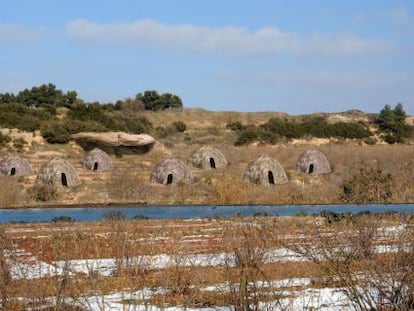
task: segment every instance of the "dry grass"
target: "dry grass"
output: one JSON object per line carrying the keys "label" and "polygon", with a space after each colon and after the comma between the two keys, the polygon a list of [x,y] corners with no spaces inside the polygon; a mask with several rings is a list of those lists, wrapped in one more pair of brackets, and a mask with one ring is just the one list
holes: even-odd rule
{"label": "dry grass", "polygon": [[[342,203],[343,184],[350,179],[362,168],[379,168],[393,176],[394,182],[390,202],[407,203],[414,202],[414,153],[412,145],[366,145],[357,141],[328,141],[323,143],[313,140],[273,145],[254,145],[237,147],[233,145],[237,134],[225,128],[228,122],[240,121],[245,124],[260,124],[275,116],[289,117],[279,113],[212,112],[199,109],[185,109],[182,111],[144,112],[145,116],[153,123],[154,128],[178,121],[182,121],[187,124],[187,131],[183,133],[174,133],[164,138],[159,138],[156,145],[149,153],[141,155],[125,155],[121,157],[110,156],[116,171],[100,174],[86,170],[81,164],[84,154],[83,150],[73,142],[66,145],[49,145],[39,140],[38,135],[36,142],[29,144],[24,154],[32,164],[34,175],[26,177],[19,182],[6,183],[4,187],[0,187],[0,207],[6,207],[51,204],[79,204],[124,202],[153,205],[186,204],[327,204]],[[212,172],[191,167],[195,180],[194,184],[186,186],[168,187],[150,184],[149,177],[155,165],[169,156],[173,156],[185,162],[197,150],[204,144],[208,144],[220,150],[231,164],[228,168]],[[75,192],[67,191],[59,196],[59,201],[49,202],[36,202],[31,199],[30,191],[41,165],[55,157],[62,157],[70,161],[75,167],[83,183]],[[289,179],[287,184],[267,188],[243,183],[242,176],[249,162],[258,158],[261,154],[266,154],[277,159],[285,169]],[[315,147],[326,155],[332,167],[332,174],[313,178],[296,172],[296,162],[302,153],[311,147]],[[3,155],[7,154],[6,150],[2,150]]]}
{"label": "dry grass", "polygon": [[[166,291],[145,299],[147,303],[164,307],[168,305],[190,307],[233,305],[236,309],[247,305],[256,305],[260,301],[280,299],[280,293],[270,282],[277,280],[292,280],[298,278],[310,278],[311,282],[308,287],[344,286],[341,282],[349,281],[352,273],[374,273],[368,268],[376,267],[375,273],[381,272],[383,277],[388,275],[388,269],[396,269],[408,264],[399,259],[399,253],[380,254],[368,253],[376,245],[402,245],[401,252],[412,242],[413,217],[396,215],[381,215],[357,218],[349,222],[339,222],[335,224],[326,224],[319,218],[305,217],[278,218],[270,217],[198,220],[189,221],[181,220],[162,221],[154,220],[128,221],[110,221],[90,223],[74,223],[6,225],[1,228],[0,237],[1,254],[12,253],[18,249],[46,263],[61,259],[70,267],[73,259],[114,258],[117,263],[113,275],[103,275],[91,268],[87,273],[64,274],[59,277],[46,277],[39,279],[24,279],[0,282],[0,296],[9,298],[5,310],[22,310],[30,307],[40,309],[50,296],[60,299],[71,297],[76,300],[86,294],[102,295],[118,291],[129,291],[162,288]],[[295,249],[312,259],[312,254],[318,254],[318,260],[269,262],[266,253],[270,250],[286,247]],[[226,254],[228,261],[218,266],[183,265],[188,255],[193,256],[199,254]],[[146,256],[153,256],[169,254],[174,261],[163,268],[149,269],[140,261]],[[380,228],[392,228],[403,223],[405,231],[385,231]],[[202,289],[224,283],[222,290],[208,291]],[[13,255],[6,261],[12,265],[23,258]],[[408,280],[413,277],[410,266],[406,266]],[[288,286],[286,290],[299,290],[304,286]],[[349,254],[347,261],[341,261],[341,255]],[[3,274],[10,266],[1,265]],[[257,285],[263,282],[270,285],[266,288]],[[23,297],[31,299],[30,306],[28,300],[14,298]],[[320,250],[329,258],[320,257]],[[55,309],[63,310],[61,306],[55,305]],[[380,280],[377,276],[367,280]],[[382,232],[392,232],[388,237]],[[346,279],[336,279],[338,275]]]}

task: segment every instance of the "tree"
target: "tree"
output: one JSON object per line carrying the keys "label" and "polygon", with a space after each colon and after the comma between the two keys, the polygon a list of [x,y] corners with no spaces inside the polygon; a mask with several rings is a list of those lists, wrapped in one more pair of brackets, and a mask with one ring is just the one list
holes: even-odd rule
{"label": "tree", "polygon": [[381,111],[376,119],[376,123],[378,124],[380,130],[384,133],[383,137],[386,142],[391,143],[404,143],[405,139],[411,137],[413,133],[413,127],[408,125],[405,121],[406,117],[406,112],[405,112],[402,104],[398,103],[393,110],[390,105],[385,105]]}
{"label": "tree", "polygon": [[0,93],[0,104],[9,103],[11,103],[16,101],[15,95],[11,93]]}
{"label": "tree", "polygon": [[165,93],[161,95],[161,100],[163,104],[163,109],[177,108],[181,108],[182,106],[182,102],[180,97],[176,95],[169,93]]}
{"label": "tree", "polygon": [[157,91],[153,90],[147,90],[143,92],[145,93],[138,93],[135,98],[137,99],[135,100],[141,100],[144,104],[145,111],[146,110],[155,110],[154,107],[154,103],[161,98]]}
{"label": "tree", "polygon": [[138,93],[135,98],[135,99],[143,102],[145,110],[150,110],[154,111],[167,109],[174,108],[180,108],[183,106],[182,101],[180,97],[174,94],[168,93],[159,94],[156,90],[147,90],[143,93]]}

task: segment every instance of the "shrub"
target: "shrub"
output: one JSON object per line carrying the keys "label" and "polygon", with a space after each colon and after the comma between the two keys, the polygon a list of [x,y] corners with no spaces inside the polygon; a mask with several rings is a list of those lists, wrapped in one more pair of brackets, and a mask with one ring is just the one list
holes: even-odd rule
{"label": "shrub", "polygon": [[234,121],[232,122],[228,122],[226,125],[226,129],[228,129],[239,132],[245,129],[246,127],[239,121]]}
{"label": "shrub", "polygon": [[178,133],[179,132],[185,132],[187,129],[187,125],[182,121],[174,121],[172,124],[172,125]]}
{"label": "shrub", "polygon": [[114,210],[108,212],[103,215],[102,219],[106,221],[115,221],[124,220],[127,218],[123,212]]}
{"label": "shrub", "polygon": [[58,122],[52,122],[44,126],[41,130],[42,135],[45,140],[49,143],[53,144],[57,143],[58,144],[63,144],[68,142],[71,134],[62,122],[56,121]]}
{"label": "shrub", "polygon": [[[279,118],[272,118],[266,123],[258,127],[253,126],[240,130],[235,145],[241,145],[257,141],[265,143],[272,143],[272,144],[283,141],[287,139],[309,137],[328,138],[332,137],[341,138],[346,138],[357,139],[368,138],[372,135],[365,123],[350,123],[340,122],[329,125],[323,117],[316,117],[299,122],[295,121],[289,121]],[[233,125],[237,128],[238,125]]]}
{"label": "shrub", "polygon": [[4,147],[5,145],[11,141],[11,137],[7,135],[3,135],[0,131],[0,147]]}
{"label": "shrub", "polygon": [[69,216],[65,216],[61,215],[63,216],[58,216],[51,219],[52,224],[53,223],[64,222],[75,222],[75,218],[74,220],[73,218]]}
{"label": "shrub", "polygon": [[39,201],[47,201],[56,199],[59,197],[59,193],[57,189],[50,183],[42,183],[44,184],[39,184],[34,186],[32,190],[32,196],[34,200]]}
{"label": "shrub", "polygon": [[389,202],[392,196],[393,182],[393,176],[390,174],[385,172],[380,169],[369,168],[369,169],[364,168],[359,170],[359,172],[353,176],[350,180],[343,185],[343,191],[341,198],[344,202],[349,203],[363,204],[372,203],[385,203]]}
{"label": "shrub", "polygon": [[241,131],[235,143],[236,146],[240,146],[243,145],[256,141],[258,141],[261,135],[261,131],[254,127],[250,127],[246,129],[242,131]]}

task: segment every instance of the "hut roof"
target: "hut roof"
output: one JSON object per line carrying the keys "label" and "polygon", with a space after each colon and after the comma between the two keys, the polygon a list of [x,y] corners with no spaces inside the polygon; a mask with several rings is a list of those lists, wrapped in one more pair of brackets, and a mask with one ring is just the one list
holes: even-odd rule
{"label": "hut roof", "polygon": [[154,182],[166,185],[169,184],[175,184],[181,182],[188,184],[193,183],[193,176],[191,172],[185,164],[181,161],[175,158],[169,158],[161,162],[156,165],[152,173],[150,178],[151,182]]}
{"label": "hut roof", "polygon": [[15,154],[16,155],[11,155],[7,157],[0,162],[0,171],[2,174],[9,175],[30,175],[32,172],[31,166],[28,160],[23,157],[19,155]]}
{"label": "hut roof", "polygon": [[49,162],[43,165],[37,177],[36,183],[41,184],[50,184],[56,187],[60,187],[64,186],[73,187],[80,186],[81,182],[74,167],[73,167],[71,163],[66,160],[59,158],[54,158]]}
{"label": "hut roof", "polygon": [[315,149],[309,149],[301,155],[296,165],[296,170],[300,172],[305,173],[312,175],[316,175],[329,174],[331,170],[329,162],[325,155],[321,152]]}
{"label": "hut roof", "polygon": [[84,166],[89,169],[95,171],[109,171],[114,169],[112,162],[108,154],[98,148],[94,148],[94,149],[88,152],[85,157],[83,161]]}
{"label": "hut roof", "polygon": [[275,159],[267,155],[262,155],[257,159],[249,164],[244,174],[244,180],[250,182],[263,185],[268,186],[272,184],[282,184],[287,183],[288,179],[284,169],[280,163]]}
{"label": "hut roof", "polygon": [[206,145],[201,147],[201,148],[192,154],[188,161],[190,163],[194,166],[198,168],[210,169],[219,168],[223,168],[227,166],[228,162],[223,153],[219,150],[210,146]]}

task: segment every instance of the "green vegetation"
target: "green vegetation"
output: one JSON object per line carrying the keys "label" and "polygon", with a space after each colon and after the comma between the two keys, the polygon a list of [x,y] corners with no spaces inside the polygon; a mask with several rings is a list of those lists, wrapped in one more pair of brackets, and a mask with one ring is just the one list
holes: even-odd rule
{"label": "green vegetation", "polygon": [[[144,107],[143,102],[139,99],[134,100],[128,99],[124,101],[119,101],[115,104],[86,103],[77,98],[77,94],[74,90],[65,93],[49,83],[21,91],[16,95],[8,93],[0,94],[0,127],[15,128],[27,131],[41,130],[42,136],[50,143],[65,143],[69,141],[71,135],[83,131],[123,131],[132,133],[152,132],[152,125],[147,118],[138,114]],[[157,96],[164,106],[160,109],[182,106],[181,100],[178,96],[171,94],[162,94]],[[181,131],[185,124],[176,124],[177,131]],[[0,144],[5,140],[1,137]],[[147,101],[147,95],[142,97]],[[159,94],[153,90],[153,94]]]}
{"label": "green vegetation", "polygon": [[[128,98],[124,100],[118,100],[114,103],[85,102],[79,98],[76,91],[63,92],[53,84],[49,83],[20,91],[16,94],[6,93],[0,93],[0,127],[15,128],[26,131],[32,131],[40,129],[43,137],[50,143],[66,143],[72,134],[82,131],[123,131],[136,134],[144,132],[154,134],[161,138],[174,134],[187,131],[187,124],[181,120],[170,120],[154,130],[150,121],[143,115],[143,111],[156,111],[183,108],[181,97],[171,93],[159,93],[155,90],[146,90],[135,95],[135,98]],[[266,144],[274,144],[300,138],[323,138],[360,139],[369,144],[375,144],[377,139],[370,130],[374,124],[378,129],[379,137],[390,144],[397,143],[403,143],[414,135],[414,127],[406,123],[406,114],[401,103],[392,108],[387,104],[374,119],[372,125],[368,121],[330,122],[327,116],[315,116],[292,118],[278,118],[274,117],[259,125],[252,122],[245,124],[233,116],[225,127],[237,133],[235,145],[239,146],[255,142]],[[216,127],[211,128],[219,132]]]}
{"label": "green vegetation", "polygon": [[69,107],[76,101],[77,97],[77,93],[74,91],[68,91],[65,95],[62,90],[56,89],[56,85],[50,84],[44,84],[38,87],[35,86],[30,89],[25,89],[21,91],[16,95],[8,93],[0,94],[0,104],[15,103],[19,103],[24,105],[28,107],[55,107],[53,108],[62,107]]}
{"label": "green vegetation", "polygon": [[295,121],[290,121],[279,118],[272,118],[265,124],[258,126],[244,126],[238,122],[234,122],[227,124],[227,128],[235,130],[239,132],[235,145],[242,145],[257,141],[261,143],[272,143],[282,142],[290,139],[297,138],[313,137],[322,138],[332,138],[330,137],[341,138],[362,139],[370,137],[373,134],[368,130],[368,125],[362,122],[355,123],[347,122],[328,123],[324,117],[315,117],[301,122]]}
{"label": "green vegetation", "polygon": [[413,126],[410,126],[405,122],[406,118],[406,114],[401,103],[399,103],[392,109],[390,105],[386,105],[381,111],[375,121],[379,128],[382,133],[383,139],[387,142],[391,144],[396,143],[404,143],[406,139],[412,137],[414,133],[414,129]]}
{"label": "green vegetation", "polygon": [[174,108],[180,108],[183,106],[181,98],[179,96],[169,93],[158,94],[158,92],[154,90],[148,90],[143,93],[138,93],[135,99],[143,102],[145,110],[155,111]]}

